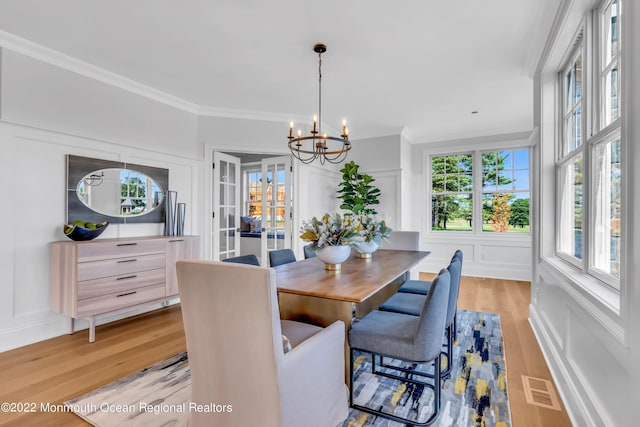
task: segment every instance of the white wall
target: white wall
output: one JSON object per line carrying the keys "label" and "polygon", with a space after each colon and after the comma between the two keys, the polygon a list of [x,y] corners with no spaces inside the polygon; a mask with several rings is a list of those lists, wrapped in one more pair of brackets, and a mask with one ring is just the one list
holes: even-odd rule
{"label": "white wall", "polygon": [[572,420],[576,426],[632,426],[638,424],[637,409],[640,404],[638,364],[640,360],[640,286],[638,279],[640,275],[640,215],[640,181],[636,165],[640,163],[640,123],[637,119],[640,115],[640,30],[640,3],[633,0],[623,2],[622,34],[624,50],[623,54],[622,105],[623,110],[622,133],[627,145],[623,149],[623,193],[625,197],[622,213],[623,244],[621,270],[621,293],[608,290],[595,280],[591,280],[557,258],[554,253],[555,242],[554,197],[554,177],[555,102],[557,71],[585,12],[595,6],[597,2],[588,0],[564,1],[536,76],[535,107],[536,126],[540,126],[540,142],[536,150],[539,154],[536,186],[541,195],[536,212],[534,267],[530,321]]}
{"label": "white wall", "polygon": [[[50,311],[50,241],[66,240],[62,228],[66,221],[65,191],[66,175],[66,154],[130,162],[169,169],[170,189],[178,191],[180,201],[187,203],[188,215],[185,227],[185,234],[198,234],[200,221],[197,195],[201,172],[201,162],[160,153],[125,147],[82,137],[8,124],[0,122],[0,181],[4,190],[0,221],[3,226],[3,237],[0,244],[0,351],[17,347],[66,333],[68,324],[64,317]],[[163,224],[110,224],[100,238],[137,236],[162,234]],[[79,329],[87,326],[84,322],[79,322]]]}
{"label": "white wall", "polygon": [[[70,154],[140,164],[169,169],[169,187],[178,192],[179,201],[187,204],[186,234],[200,234],[202,221],[201,197],[202,167],[201,151],[195,137],[197,129],[195,115],[88,77],[3,48],[0,71],[0,183],[3,190],[0,222],[3,226],[3,237],[0,242],[0,352],[66,333],[68,324],[64,317],[50,310],[50,241],[66,240],[62,228],[66,220],[66,154]],[[111,224],[100,238],[152,235],[162,234],[163,224]],[[77,328],[86,327],[86,323],[77,321]]]}
{"label": "white wall", "polygon": [[132,146],[192,158],[201,158],[202,152],[196,140],[196,115],[113,86],[108,84],[6,49],[2,49],[1,73],[2,77],[2,89],[0,93],[1,117],[3,121],[87,137],[122,145]]}

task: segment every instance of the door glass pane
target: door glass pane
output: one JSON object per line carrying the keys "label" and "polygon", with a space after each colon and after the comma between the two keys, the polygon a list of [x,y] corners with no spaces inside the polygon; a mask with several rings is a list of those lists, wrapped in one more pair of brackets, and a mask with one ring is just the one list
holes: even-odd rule
{"label": "door glass pane", "polygon": [[227,188],[226,184],[222,183],[221,183],[219,187],[219,203],[222,205],[226,204],[226,188]]}
{"label": "door glass pane", "polygon": [[228,182],[231,184],[235,184],[236,182],[235,175],[236,177],[236,165],[233,163],[229,163],[228,166]]}
{"label": "door glass pane", "polygon": [[227,210],[225,207],[221,207],[220,210],[219,221],[220,229],[226,229],[227,227]]}
{"label": "door glass pane", "polygon": [[224,161],[220,161],[220,182],[228,182],[228,162]]}
{"label": "door glass pane", "polygon": [[233,207],[236,203],[236,185],[231,183],[228,187],[228,200],[227,204]]}
{"label": "door glass pane", "polygon": [[237,226],[236,225],[236,217],[237,219],[236,211],[235,207],[233,205],[229,207],[228,208],[228,227],[234,230]]}
{"label": "door glass pane", "polygon": [[228,248],[227,241],[228,243],[227,235],[227,231],[225,230],[219,232],[219,236],[220,240],[219,239],[220,244],[219,245],[221,255],[222,253],[227,251],[227,246]]}
{"label": "door glass pane", "polygon": [[593,205],[594,213],[594,221],[592,234],[594,253],[592,259],[592,266],[619,279],[620,275],[620,242],[621,220],[621,174],[620,151],[620,139],[611,142],[598,144],[595,149],[594,168],[594,191],[595,201]]}

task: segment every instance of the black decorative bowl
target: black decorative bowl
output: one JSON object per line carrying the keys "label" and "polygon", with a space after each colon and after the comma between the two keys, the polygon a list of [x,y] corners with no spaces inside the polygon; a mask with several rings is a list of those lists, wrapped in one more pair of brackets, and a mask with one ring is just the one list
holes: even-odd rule
{"label": "black decorative bowl", "polygon": [[104,232],[108,225],[108,221],[103,221],[105,222],[95,224],[95,228],[88,228],[75,224],[68,225],[64,224],[64,232],[67,237],[75,241],[82,241],[91,240],[97,237]]}

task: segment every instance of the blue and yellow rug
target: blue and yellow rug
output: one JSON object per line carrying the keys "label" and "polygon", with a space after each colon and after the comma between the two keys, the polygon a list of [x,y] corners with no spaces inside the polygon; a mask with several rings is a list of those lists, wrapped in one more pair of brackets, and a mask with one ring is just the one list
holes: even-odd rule
{"label": "blue and yellow rug", "polygon": [[[507,395],[506,376],[499,316],[498,314],[458,311],[458,335],[455,343],[451,379],[444,381],[441,414],[432,426],[511,427]],[[179,411],[183,403],[190,401],[190,375],[186,353],[181,353],[80,397],[65,403],[73,412],[95,426],[187,426],[188,413]],[[357,358],[355,364],[355,402],[380,407],[414,419],[417,413],[419,420],[427,419],[430,414],[433,395],[431,389],[410,387],[391,379],[370,374],[370,360],[364,355]],[[339,427],[400,427],[400,424],[355,410],[351,410],[348,419]]]}
{"label": "blue and yellow rug", "polygon": [[[432,426],[508,427],[511,425],[506,382],[506,373],[499,316],[498,314],[458,311],[457,339],[454,343],[451,378],[444,381],[442,389],[442,402],[440,415]],[[368,355],[363,354],[357,357],[354,363],[354,403],[394,413],[402,417],[422,421],[428,419],[432,410],[433,391],[428,388],[415,386],[377,375],[371,374],[371,361]],[[341,427],[399,427],[401,424],[356,410],[351,410],[348,418]],[[432,366],[412,365],[402,365],[415,367],[418,371],[426,372],[433,371]],[[392,361],[392,365],[401,365],[400,361]],[[391,359],[385,359],[386,364]]]}

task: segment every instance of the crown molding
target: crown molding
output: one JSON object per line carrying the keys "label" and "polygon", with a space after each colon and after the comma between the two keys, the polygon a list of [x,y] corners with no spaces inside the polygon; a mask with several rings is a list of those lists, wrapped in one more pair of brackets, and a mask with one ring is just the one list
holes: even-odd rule
{"label": "crown molding", "polygon": [[197,114],[200,107],[193,103],[116,74],[70,56],[4,31],[0,29],[0,46],[7,49],[60,68],[130,92],[167,105],[190,113]]}
{"label": "crown molding", "polygon": [[302,123],[311,122],[312,115],[289,114],[283,113],[266,112],[262,111],[234,109],[229,108],[207,107],[202,106],[196,112],[199,116],[212,117],[219,117],[241,119],[257,120],[288,123],[294,120],[294,123]]}

